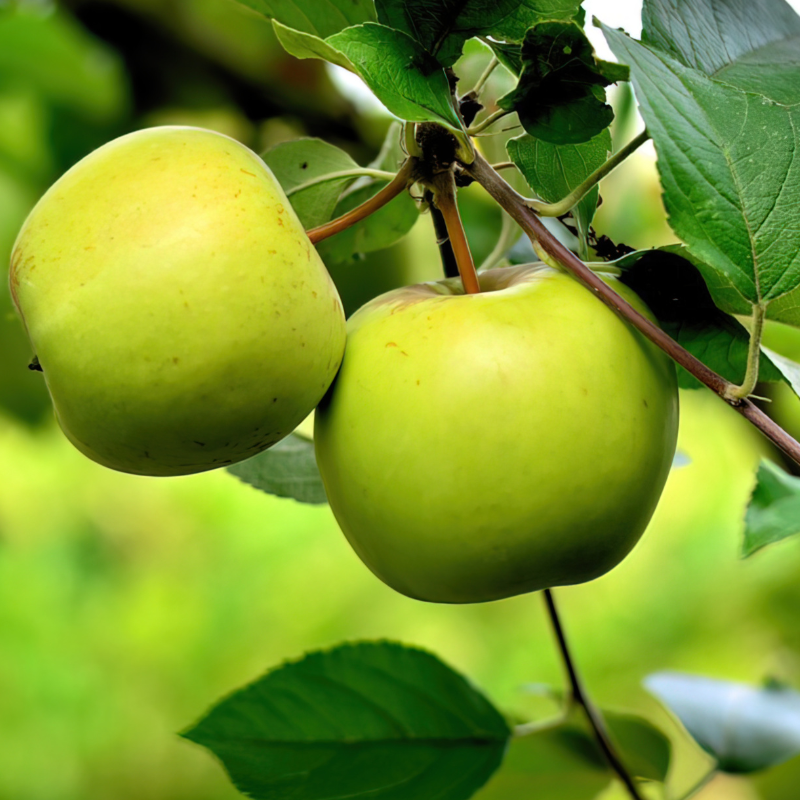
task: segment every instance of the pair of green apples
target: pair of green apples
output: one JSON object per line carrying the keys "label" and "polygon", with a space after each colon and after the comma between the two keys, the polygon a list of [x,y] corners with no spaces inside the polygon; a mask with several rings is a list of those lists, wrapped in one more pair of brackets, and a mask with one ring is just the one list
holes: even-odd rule
{"label": "pair of green apples", "polygon": [[[371,300],[346,323],[336,288],[276,180],[256,154],[225,136],[198,129],[167,126],[130,134],[99,148],[65,174],[30,213],[12,252],[10,285],[66,435],[85,455],[111,468],[145,475],[176,475],[211,469],[249,458],[285,437],[317,406],[315,434],[317,458],[333,512],[352,546],[374,573],[406,596],[452,603],[484,601],[595,578],[615,566],[635,545],[651,517],[670,469],[677,431],[677,392],[673,363],[571,278],[541,265],[492,270],[481,275],[481,294],[465,296],[458,279],[407,287]],[[614,286],[639,309],[643,305],[624,286]]]}

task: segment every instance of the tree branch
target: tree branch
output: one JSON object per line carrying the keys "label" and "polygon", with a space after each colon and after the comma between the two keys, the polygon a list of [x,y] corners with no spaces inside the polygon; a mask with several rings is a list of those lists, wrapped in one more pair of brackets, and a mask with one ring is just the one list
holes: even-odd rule
{"label": "tree branch", "polygon": [[315,245],[319,242],[354,225],[377,211],[403,192],[414,180],[414,172],[416,164],[416,159],[410,156],[403,164],[398,172],[391,181],[373,196],[363,203],[340,217],[306,232],[310,240]]}
{"label": "tree branch", "polygon": [[620,759],[610,738],[603,718],[586,693],[574,662],[551,590],[547,589],[543,592],[546,607],[568,677],[573,701],[582,708],[592,729],[595,738],[608,764],[623,784],[633,800],[643,800],[633,779]]}
{"label": "tree branch", "polygon": [[577,256],[564,246],[547,230],[538,216],[522,197],[494,171],[482,156],[477,155],[472,164],[463,166],[466,172],[482,186],[520,226],[537,248],[572,274],[604,303],[629,322],[647,338],[751,422],[784,453],[800,466],[800,444],[774,422],[749,399],[732,398],[727,395],[733,385],[705,365],[671,338],[660,328],[635,309],[583,263]]}

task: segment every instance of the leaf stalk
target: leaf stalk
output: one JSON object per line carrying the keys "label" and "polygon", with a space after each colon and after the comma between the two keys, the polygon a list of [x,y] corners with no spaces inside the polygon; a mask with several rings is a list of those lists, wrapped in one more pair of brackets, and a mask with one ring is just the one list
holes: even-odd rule
{"label": "leaf stalk", "polygon": [[609,158],[568,195],[556,203],[549,204],[536,200],[529,201],[530,205],[540,216],[553,217],[558,217],[568,213],[603,179],[627,159],[630,155],[650,138],[649,133],[645,130]]}
{"label": "leaf stalk", "polygon": [[492,113],[479,123],[478,123],[467,129],[467,133],[471,136],[480,133],[492,125],[497,121],[502,118],[509,115],[511,112],[504,109],[500,109]]}
{"label": "leaf stalk", "polygon": [[336,180],[348,178],[369,177],[377,179],[390,181],[395,178],[396,173],[380,170],[368,168],[355,168],[353,169],[334,172],[325,174],[309,180],[293,187],[286,192],[287,198],[291,196],[314,186]]}
{"label": "leaf stalk", "polygon": [[726,400],[741,400],[750,396],[753,392],[758,381],[763,331],[766,314],[766,305],[760,303],[753,306],[752,324],[749,343],[746,371],[743,383],[738,386],[732,385],[727,392]]}
{"label": "leaf stalk", "polygon": [[496,56],[493,56],[471,91],[471,92],[475,97],[479,96],[488,80],[499,64],[499,61]]}
{"label": "leaf stalk", "polygon": [[316,244],[333,235],[349,228],[379,210],[398,196],[414,181],[414,173],[416,165],[416,159],[410,156],[403,164],[390,182],[365,202],[338,218],[308,231],[307,234],[312,244]]}

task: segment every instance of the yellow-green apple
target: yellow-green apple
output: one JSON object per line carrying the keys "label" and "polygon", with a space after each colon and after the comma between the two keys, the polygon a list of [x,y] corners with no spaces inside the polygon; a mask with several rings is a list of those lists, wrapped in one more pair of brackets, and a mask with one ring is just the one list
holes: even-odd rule
{"label": "yellow-green apple", "polygon": [[10,286],[48,386],[61,427],[75,446],[95,461],[121,471],[152,475],[175,475],[211,469],[250,457],[283,438],[313,409],[332,381],[344,351],[345,321],[337,291],[273,174],[252,151],[229,137],[197,128],[165,127],[139,131],[114,140],[83,159],[56,182],[34,208],[20,232],[12,254]]}
{"label": "yellow-green apple", "polygon": [[[675,370],[670,360],[570,276],[541,265],[491,270],[480,275],[481,294],[465,295],[458,279],[416,285],[382,295],[361,308],[348,322],[348,342],[340,373],[316,412],[315,437],[317,458],[331,507],[350,544],[375,575],[400,592],[423,600],[456,603],[486,601],[595,578],[618,564],[639,540],[655,508],[670,468],[677,436],[678,410]],[[607,281],[640,310],[647,310],[631,291],[608,276]]]}

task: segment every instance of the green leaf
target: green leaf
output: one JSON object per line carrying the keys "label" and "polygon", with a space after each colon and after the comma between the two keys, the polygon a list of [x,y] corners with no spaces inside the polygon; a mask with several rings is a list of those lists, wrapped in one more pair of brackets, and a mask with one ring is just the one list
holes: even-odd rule
{"label": "green leaf", "polygon": [[618,66],[595,59],[593,48],[578,24],[568,21],[541,22],[527,31],[522,47],[521,56],[523,66],[518,86],[498,101],[502,109],[518,112],[520,121],[527,132],[538,139],[555,144],[575,144],[588,141],[609,125],[613,118],[613,110],[605,102],[604,87],[619,79],[622,74]]}
{"label": "green leaf", "polygon": [[602,712],[612,738],[621,753],[626,767],[634,776],[653,781],[663,782],[667,779],[672,752],[671,743],[667,736],[647,719],[633,714],[609,711]]}
{"label": "green leaf", "polygon": [[348,27],[376,19],[373,0],[313,0],[302,2],[295,0],[237,0],[242,4],[258,12],[270,20],[275,20],[286,27],[324,39]]}
{"label": "green leaf", "polygon": [[466,40],[476,36],[499,36],[504,39],[510,33],[521,38],[528,27],[544,19],[572,18],[579,3],[574,0],[498,0],[488,3],[483,0],[376,0],[378,21],[390,27],[407,33],[444,66],[452,66],[460,56]]}
{"label": "green leaf", "polygon": [[742,552],[743,557],[748,557],[764,547],[800,533],[800,478],[792,476],[767,459],[762,459],[757,473],[756,484],[745,517],[745,528]]}
{"label": "green leaf", "polygon": [[773,685],[761,688],[703,677],[663,671],[645,679],[645,687],[675,713],[689,733],[703,749],[718,761],[720,770],[731,773],[750,773],[778,764],[800,754],[800,693],[788,688]]}
{"label": "green leaf", "polygon": [[[581,0],[522,0],[515,10],[495,22],[486,33],[496,41],[515,42],[522,42],[528,29],[539,22],[546,21],[574,19],[583,26]],[[486,3],[487,8],[491,8],[492,3]]]}
{"label": "green leaf", "polygon": [[[693,258],[685,246],[672,245],[657,249],[633,252],[612,263],[623,271],[621,280],[628,285],[644,300],[666,332],[707,366],[733,383],[741,384],[745,376],[749,346],[749,333],[735,318],[718,308],[703,279],[701,264]],[[762,381],[784,381],[783,374],[767,356],[762,354],[758,375]],[[702,384],[680,366],[678,373],[679,387],[684,388],[701,388]]]}
{"label": "green leaf", "polygon": [[[541,729],[513,738],[501,767],[484,788],[475,796],[474,800],[529,800],[536,797],[545,800],[571,800],[594,797],[609,785],[614,776],[596,742],[582,713],[576,710],[565,720],[542,725]],[[603,715],[613,740],[620,750],[624,763],[633,775],[648,780],[665,781],[671,756],[671,745],[667,737],[648,721],[636,715],[604,711]]]}
{"label": "green leaf", "polygon": [[310,504],[323,504],[327,502],[326,496],[315,458],[313,441],[297,434],[291,434],[267,450],[254,457],[230,466],[228,471],[243,481],[266,493]]}
{"label": "green leaf", "polygon": [[358,164],[344,151],[322,140],[314,138],[306,138],[278,144],[263,155],[263,159],[283,188],[306,230],[325,223],[333,217],[336,206],[344,189],[356,180],[357,176],[339,178],[303,188],[304,184],[329,174],[358,168]]}
{"label": "green leaf", "polygon": [[273,20],[273,28],[278,39],[283,48],[291,55],[300,59],[316,58],[328,61],[352,72],[356,72],[355,68],[345,56],[323,40],[314,35],[287,27],[278,22]]}
{"label": "green leaf", "polygon": [[[342,263],[360,254],[382,249],[388,247],[398,241],[409,232],[419,217],[419,210],[415,202],[408,193],[404,192],[382,208],[357,224],[319,243],[317,248],[325,263]],[[333,216],[338,217],[367,200],[386,185],[386,181],[372,181],[345,195],[335,209]]]}
{"label": "green leaf", "polygon": [[463,129],[452,104],[449,81],[441,65],[407,34],[379,24],[366,23],[348,28],[326,39],[327,43],[341,53],[350,61],[357,72],[388,110],[403,120],[419,122],[426,121],[438,122],[457,131]]}
{"label": "green leaf", "polygon": [[785,106],[715,81],[661,53],[628,38],[623,33],[603,27],[614,54],[631,66],[634,84],[643,117],[656,146],[665,204],[672,228],[697,259],[714,298],[726,312],[749,314],[753,303],[768,303],[768,317],[799,325],[797,288],[800,281],[800,161],[794,156],[800,147],[800,107]]}
{"label": "green leaf", "polygon": [[238,789],[252,798],[310,800],[363,796],[376,800],[435,797],[441,800],[466,800],[483,784],[500,763],[511,730],[493,706],[461,676],[429,653],[389,643],[361,643],[310,654],[298,662],[285,664],[221,702],[183,736],[210,749],[221,760]]}
{"label": "green leaf", "polygon": [[[611,134],[606,128],[589,141],[574,145],[558,145],[542,141],[526,135],[508,141],[507,146],[508,155],[522,173],[531,188],[544,202],[553,203],[559,201],[577,187],[608,159],[611,148]],[[589,194],[574,207],[573,212],[580,238],[584,241],[596,209],[599,196],[599,188],[595,187]]]}
{"label": "green leaf", "polygon": [[606,763],[589,734],[581,727],[562,725],[556,727],[512,739],[502,765],[486,786],[474,796],[474,800],[531,800],[536,797],[545,800],[576,800],[580,798],[593,798],[609,785],[612,777]]}
{"label": "green leaf", "polygon": [[800,82],[797,77],[800,66],[800,18],[784,0],[695,0],[689,5],[679,7],[675,0],[645,0],[642,17],[644,42],[667,53],[684,65],[737,87],[762,94],[778,102],[793,103],[800,101]]}

